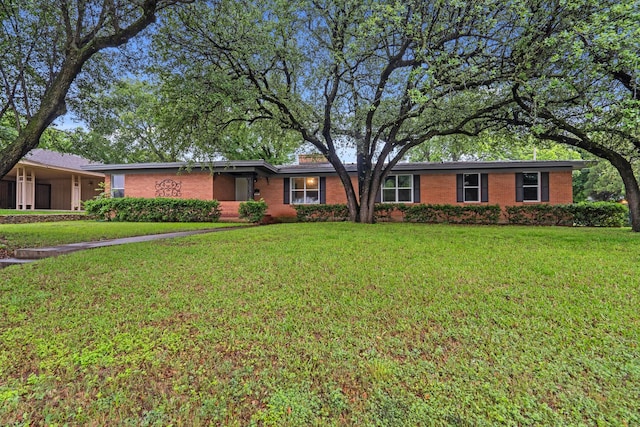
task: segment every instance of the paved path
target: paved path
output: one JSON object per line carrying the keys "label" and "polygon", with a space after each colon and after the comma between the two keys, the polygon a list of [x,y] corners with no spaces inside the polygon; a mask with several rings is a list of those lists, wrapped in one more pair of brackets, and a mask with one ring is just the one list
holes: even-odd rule
{"label": "paved path", "polygon": [[23,264],[35,261],[41,259],[66,254],[82,250],[110,246],[172,238],[183,237],[197,234],[201,234],[243,228],[238,225],[233,227],[224,227],[209,229],[195,230],[157,234],[138,236],[108,240],[74,243],[50,247],[36,248],[17,249],[14,254],[14,258],[10,258],[0,259],[0,269],[12,265]]}

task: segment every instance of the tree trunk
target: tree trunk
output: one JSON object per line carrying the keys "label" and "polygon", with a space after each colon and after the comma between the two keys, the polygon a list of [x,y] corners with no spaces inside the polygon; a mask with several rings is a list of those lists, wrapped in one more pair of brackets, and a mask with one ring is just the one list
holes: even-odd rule
{"label": "tree trunk", "polygon": [[618,170],[624,183],[626,199],[627,200],[630,213],[630,219],[632,231],[636,232],[640,232],[640,187],[632,169],[630,163],[628,168],[619,168],[614,164]]}

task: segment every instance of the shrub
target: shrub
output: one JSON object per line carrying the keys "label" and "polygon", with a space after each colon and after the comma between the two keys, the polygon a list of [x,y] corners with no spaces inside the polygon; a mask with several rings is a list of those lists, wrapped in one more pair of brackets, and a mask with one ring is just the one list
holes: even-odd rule
{"label": "shrub", "polygon": [[[303,222],[345,221],[349,220],[349,211],[346,204],[316,204],[312,205],[295,205],[297,220]],[[374,219],[377,221],[389,221],[393,212],[398,211],[402,212],[401,208],[405,204],[389,203],[377,203],[374,208]]]}
{"label": "shrub", "polygon": [[397,211],[404,215],[404,210],[407,205],[400,203],[376,203],[374,209],[374,216],[376,221],[392,221],[392,214]]}
{"label": "shrub", "polygon": [[260,223],[263,219],[265,215],[267,209],[267,205],[263,198],[259,201],[249,200],[245,202],[240,203],[239,208],[239,217],[242,219],[246,219],[253,223]]}
{"label": "shrub", "polygon": [[84,202],[85,209],[89,215],[108,221],[145,222],[217,222],[221,214],[218,201],[213,200],[159,198],[136,198],[126,197],[124,198],[104,198],[91,200]]}
{"label": "shrub", "polygon": [[462,205],[436,204],[417,204],[398,208],[404,213],[404,221],[408,222],[431,223],[470,224],[497,224],[501,213],[501,209],[499,205],[470,205],[466,206]]}
{"label": "shrub", "polygon": [[515,206],[509,206],[505,208],[506,213],[509,224],[526,225],[551,225],[570,226],[619,227],[623,226],[627,223],[628,213],[628,207],[620,203],[606,202],[583,202],[577,204],[559,205],[537,204],[531,204]]}
{"label": "shrub", "polygon": [[573,213],[570,205],[531,204],[525,204],[527,205],[509,206],[505,207],[506,216],[509,224],[518,225],[524,225],[569,226],[573,225]]}
{"label": "shrub", "polygon": [[606,227],[621,227],[628,224],[628,206],[619,203],[611,202],[582,202],[577,204],[571,205],[574,225],[579,226]]}
{"label": "shrub", "polygon": [[305,222],[344,221],[349,220],[349,212],[346,204],[313,204],[311,205],[295,205],[294,207],[298,221]]}

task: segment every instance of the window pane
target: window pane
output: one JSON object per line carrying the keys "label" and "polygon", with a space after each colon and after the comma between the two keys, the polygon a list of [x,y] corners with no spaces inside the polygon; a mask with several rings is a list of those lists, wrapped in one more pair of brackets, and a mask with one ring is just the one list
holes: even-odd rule
{"label": "window pane", "polygon": [[398,181],[398,187],[411,188],[412,184],[412,176],[410,175],[401,175],[397,177]]}
{"label": "window pane", "polygon": [[538,173],[524,173],[523,176],[523,185],[538,185]]}
{"label": "window pane", "polygon": [[464,193],[464,201],[467,202],[475,202],[479,201],[479,189],[477,188],[465,188]]}
{"label": "window pane", "polygon": [[316,177],[308,177],[304,179],[306,180],[306,187],[307,189],[318,190],[319,186],[319,179]]}
{"label": "window pane", "polygon": [[291,199],[291,203],[294,204],[303,204],[304,202],[304,191],[292,191]]}
{"label": "window pane", "polygon": [[398,202],[411,202],[412,200],[412,191],[409,189],[399,189],[398,192]]}
{"label": "window pane", "polygon": [[386,178],[385,179],[384,184],[384,188],[395,188],[396,186],[396,177],[394,176],[390,176]]}
{"label": "window pane", "polygon": [[124,175],[120,174],[116,174],[118,175],[112,175],[111,178],[111,188],[118,188],[123,189],[124,187]]}
{"label": "window pane", "polygon": [[538,199],[538,188],[537,186],[535,187],[526,187],[522,190],[524,190],[524,200],[529,201],[537,201]]}
{"label": "window pane", "polygon": [[306,194],[305,203],[311,204],[312,203],[319,203],[319,195],[317,190],[313,191],[307,191]]}
{"label": "window pane", "polygon": [[464,185],[467,186],[473,186],[477,187],[479,184],[479,175],[477,174],[464,174]]}
{"label": "window pane", "polygon": [[294,189],[304,189],[305,179],[306,178],[293,178],[291,181],[291,188]]}
{"label": "window pane", "polygon": [[382,195],[382,201],[385,202],[396,202],[395,196],[396,197],[395,189],[384,189]]}
{"label": "window pane", "polygon": [[112,192],[112,197],[115,198],[120,198],[124,197],[124,189],[113,189]]}

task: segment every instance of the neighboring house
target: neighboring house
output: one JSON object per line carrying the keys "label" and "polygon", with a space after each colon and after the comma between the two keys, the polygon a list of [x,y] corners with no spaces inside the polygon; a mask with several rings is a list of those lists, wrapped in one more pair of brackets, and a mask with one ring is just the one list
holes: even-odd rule
{"label": "neighboring house", "polygon": [[7,209],[29,210],[38,209],[69,210],[82,210],[81,202],[95,197],[99,192],[99,184],[104,181],[104,173],[85,170],[81,167],[96,164],[79,156],[60,153],[42,149],[34,149],[21,160],[0,182],[0,208]]}
{"label": "neighboring house", "polygon": [[[218,162],[192,165],[185,163],[155,163],[84,166],[85,170],[106,173],[105,183],[112,196],[193,198],[220,201],[224,216],[236,217],[240,201],[263,198],[268,205],[267,213],[275,217],[295,216],[294,204],[333,204],[346,202],[345,191],[332,165],[327,162],[318,162],[317,157],[300,156],[299,165],[274,166],[262,160]],[[406,163],[398,163],[380,188],[379,201],[384,202],[443,204],[496,204],[507,206],[529,203],[542,203],[559,204],[572,203],[572,171],[584,167],[584,161],[504,161],[494,162]],[[356,164],[346,166],[357,189]]]}

